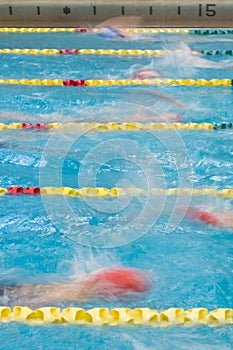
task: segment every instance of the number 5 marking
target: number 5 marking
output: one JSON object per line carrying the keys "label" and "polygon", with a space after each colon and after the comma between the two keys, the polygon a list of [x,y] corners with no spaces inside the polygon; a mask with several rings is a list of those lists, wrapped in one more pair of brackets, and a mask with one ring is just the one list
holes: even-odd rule
{"label": "number 5 marking", "polygon": [[[212,17],[216,15],[216,10],[214,9],[216,6],[216,4],[206,4],[205,9],[205,15],[211,17]],[[203,5],[201,4],[199,4],[199,15],[201,18],[203,10]]]}

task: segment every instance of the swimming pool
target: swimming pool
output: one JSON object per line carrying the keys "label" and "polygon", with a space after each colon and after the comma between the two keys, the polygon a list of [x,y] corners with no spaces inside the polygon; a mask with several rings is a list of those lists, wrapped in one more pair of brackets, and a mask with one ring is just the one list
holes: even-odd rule
{"label": "swimming pool", "polygon": [[[42,283],[68,280],[105,266],[118,265],[132,266],[148,270],[153,277],[155,287],[152,292],[136,300],[102,301],[84,303],[81,307],[87,308],[98,307],[145,307],[162,310],[172,307],[192,308],[201,307],[211,309],[232,307],[232,264],[231,229],[217,228],[185,220],[171,221],[171,212],[178,206],[175,202],[176,196],[151,196],[147,191],[152,188],[214,188],[218,190],[232,187],[232,130],[198,130],[145,132],[129,131],[89,132],[68,128],[59,130],[1,130],[0,175],[1,187],[19,186],[88,187],[136,187],[145,189],[147,195],[125,196],[116,200],[90,197],[84,199],[56,196],[1,196],[1,257],[0,268],[3,280],[15,283]],[[188,110],[183,110],[163,100],[155,99],[140,92],[141,87],[75,87],[0,85],[1,97],[1,121],[7,124],[18,122],[43,123],[77,121],[105,122],[112,121],[123,122],[134,116],[151,117],[163,113],[179,113],[185,115],[185,122],[232,122],[232,88],[228,86],[213,87],[203,86],[176,86],[148,87],[153,90],[169,94],[188,105]],[[191,347],[195,349],[231,349],[233,337],[232,327],[210,328],[206,327],[194,328],[175,327],[161,328],[137,327],[89,327],[77,325],[50,325],[32,326],[24,324],[3,323],[0,330],[2,349],[20,348],[57,348],[57,344],[66,349],[112,348],[117,349],[186,349]],[[1,55],[0,79],[129,79],[134,70],[149,66],[162,72],[164,77],[174,79],[194,79],[231,78],[231,70],[221,69],[202,69],[192,66],[190,62],[173,61],[171,53],[169,57],[78,55],[39,56],[25,55]],[[192,35],[168,35],[155,36],[155,43],[136,41],[108,41],[90,34],[66,33],[0,33],[0,48],[81,48],[150,49],[173,48],[180,39],[196,50],[229,49],[229,42],[192,42]],[[179,205],[197,205],[210,206],[225,210],[232,210],[232,199],[224,199],[213,196],[179,196]],[[214,56],[207,59],[216,62],[226,58],[231,65],[233,59]],[[173,232],[165,234],[168,222],[174,223]],[[232,35],[214,36],[215,40],[225,38],[231,39]],[[55,304],[63,309],[67,304]],[[77,302],[68,306],[80,306]]]}

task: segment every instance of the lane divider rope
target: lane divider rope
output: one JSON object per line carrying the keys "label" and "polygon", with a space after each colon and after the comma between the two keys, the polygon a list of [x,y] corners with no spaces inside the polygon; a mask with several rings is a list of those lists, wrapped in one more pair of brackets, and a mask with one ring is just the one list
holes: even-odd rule
{"label": "lane divider rope", "polygon": [[114,86],[132,86],[136,85],[141,86],[233,86],[233,79],[210,79],[212,80],[200,79],[195,80],[193,79],[147,79],[143,80],[135,79],[122,79],[118,80],[114,79],[106,80],[86,80],[82,79],[76,80],[67,79],[69,80],[54,79],[56,80],[48,79],[41,80],[39,79],[20,79],[22,80],[14,79],[0,79],[0,85],[22,85],[57,86],[77,86],[81,87]]}
{"label": "lane divider rope", "polygon": [[164,50],[153,50],[125,49],[117,49],[119,50],[111,49],[59,49],[61,50],[55,49],[22,49],[14,48],[16,49],[11,49],[3,48],[5,49],[0,49],[0,54],[16,54],[39,55],[56,55],[79,54],[84,54],[91,55],[89,54],[98,55],[152,55],[161,55],[166,53],[166,51]]}
{"label": "lane divider rope", "polygon": [[91,132],[124,131],[148,131],[181,130],[204,130],[208,131],[213,130],[218,130],[233,129],[233,123],[228,123],[224,122],[220,123],[191,123],[150,123],[119,123],[115,122],[103,123],[88,123],[68,122],[66,123],[54,122],[52,123],[38,123],[34,124],[30,123],[14,123],[8,124],[0,123],[0,131],[5,130],[17,130],[21,129],[26,130],[53,130],[61,128],[72,128],[73,131],[78,128],[80,130],[86,129]]}
{"label": "lane divider rope", "polygon": [[[28,28],[24,27],[20,28],[10,27],[2,27],[1,29],[0,27],[0,32],[22,33],[51,33],[66,32],[87,33],[98,33],[100,30],[100,28]],[[167,28],[124,28],[125,31],[138,34],[143,33],[150,33],[154,34],[159,33],[165,33],[186,34],[195,34],[197,33],[192,33],[192,30],[187,29]],[[218,34],[229,34],[226,32],[224,33],[215,33]]]}
{"label": "lane divider rope", "polygon": [[210,56],[222,55],[222,56],[224,55],[233,56],[233,50],[202,50],[199,52],[205,55],[212,55]]}
{"label": "lane divider rope", "polygon": [[[188,29],[166,28],[125,28],[126,31],[138,34],[143,33],[150,33],[155,34],[160,33],[183,34],[206,35],[216,35],[233,34],[233,29]],[[24,27],[20,28],[10,27],[1,27],[0,32],[15,33],[47,33],[70,32],[77,32],[81,33],[94,32],[94,33],[99,31],[99,28],[92,28],[94,29],[86,28],[34,28]]]}
{"label": "lane divider rope", "polygon": [[170,188],[166,189],[158,188],[152,188],[149,190],[145,190],[141,188],[134,187],[128,188],[114,188],[94,187],[96,188],[88,187],[83,188],[61,187],[41,187],[33,186],[25,188],[21,186],[13,186],[9,188],[0,187],[0,195],[50,195],[54,196],[59,195],[71,197],[117,197],[133,195],[135,196],[142,195],[147,195],[150,193],[151,195],[186,196],[207,196],[218,197],[224,199],[233,199],[233,189],[225,189],[217,190],[213,188],[204,188],[200,189],[194,188]]}
{"label": "lane divider rope", "polygon": [[2,306],[0,309],[0,322],[4,323],[11,322],[35,324],[72,324],[91,325],[127,326],[138,325],[156,327],[181,326],[191,327],[194,326],[210,326],[214,327],[233,324],[233,309],[229,308],[221,308],[210,311],[205,308],[196,308],[185,310],[182,308],[170,308],[160,312],[156,310],[148,308],[138,308],[134,309],[126,308],[116,308],[112,309],[104,308],[95,308],[87,310],[80,308],[70,307],[62,310],[55,307],[44,307],[33,310],[28,307],[17,306],[12,308]]}
{"label": "lane divider rope", "polygon": [[[16,48],[12,49],[4,48],[0,50],[0,54],[6,54],[29,55],[69,55],[73,54],[78,55],[82,54],[87,55],[130,55],[134,56],[143,55],[161,55],[165,54],[170,51],[164,50],[154,50],[146,49],[148,50],[134,49],[51,49],[53,48],[47,49],[24,49],[26,48],[20,49]],[[213,56],[220,55],[224,55],[233,56],[233,50],[201,50],[199,52],[205,55],[209,55]]]}

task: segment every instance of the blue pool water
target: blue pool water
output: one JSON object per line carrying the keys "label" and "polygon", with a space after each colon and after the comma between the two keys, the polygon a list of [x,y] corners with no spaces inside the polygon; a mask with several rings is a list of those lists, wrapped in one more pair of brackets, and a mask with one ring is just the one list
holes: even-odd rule
{"label": "blue pool water", "polygon": [[[16,196],[1,196],[0,251],[0,268],[2,280],[12,283],[41,283],[69,281],[102,267],[120,265],[142,268],[148,271],[152,277],[154,287],[152,292],[135,300],[110,300],[95,301],[82,304],[83,308],[102,307],[148,307],[161,310],[171,307],[191,308],[196,307],[205,307],[211,310],[220,307],[233,308],[232,287],[232,229],[218,228],[191,222],[185,219],[178,223],[171,234],[165,233],[173,208],[177,206],[173,197],[150,198],[150,207],[146,207],[146,198],[142,196],[117,201],[93,199],[83,200],[75,198]],[[136,186],[145,189],[153,187],[233,188],[232,171],[232,130],[218,131],[138,132],[81,133],[76,130],[65,129],[61,132],[10,130],[0,132],[0,187],[21,186],[120,187]],[[183,114],[186,122],[232,122],[233,93],[231,87],[149,87],[153,90],[168,93],[188,106],[187,110],[181,110],[173,105],[140,92],[140,87],[75,88],[64,87],[14,86],[0,86],[0,99],[1,103],[0,122],[8,123],[12,122],[93,121],[126,121],[133,115],[150,116],[172,112]],[[118,328],[114,327],[54,326],[30,326],[23,324],[3,324],[0,329],[1,349],[57,349],[58,345],[64,349],[162,349],[232,349],[233,336],[232,327],[208,328],[176,328],[158,329],[143,327]],[[89,79],[129,78],[133,71],[148,66],[160,70],[167,78],[232,78],[232,70],[220,69],[202,69],[176,61],[173,66],[171,58],[154,57],[82,56],[46,56],[0,55],[0,79]],[[231,49],[231,43],[213,41],[233,36],[215,37],[208,42],[192,42],[192,36],[154,36],[155,43],[136,41],[107,41],[89,34],[66,33],[62,34],[0,34],[0,48],[118,48],[156,49],[173,47],[178,39],[188,43],[195,50]],[[232,210],[233,201],[204,196],[185,199],[180,204],[200,205],[221,210]],[[233,62],[233,58],[217,57],[206,57],[212,61],[228,60],[229,67]],[[139,221],[133,221],[146,208]],[[62,308],[69,305],[61,303],[55,305]],[[74,302],[70,306],[81,305]]]}

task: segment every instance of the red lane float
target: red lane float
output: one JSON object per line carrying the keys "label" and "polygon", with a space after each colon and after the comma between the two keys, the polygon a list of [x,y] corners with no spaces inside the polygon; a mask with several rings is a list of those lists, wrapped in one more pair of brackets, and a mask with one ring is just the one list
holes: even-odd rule
{"label": "red lane float", "polygon": [[31,123],[22,123],[22,128],[25,129],[30,129],[34,128],[34,125]]}
{"label": "red lane float", "polygon": [[41,192],[39,187],[33,186],[31,187],[27,187],[26,190],[25,188],[23,192],[24,194],[33,195],[39,195]]}
{"label": "red lane float", "polygon": [[105,296],[111,297],[112,296],[119,296],[124,295],[128,293],[143,293],[149,291],[151,288],[151,282],[148,274],[144,271],[136,268],[120,267],[111,267],[100,270],[95,272],[91,274],[84,280],[84,285],[88,288],[90,295],[100,296],[104,297]]}
{"label": "red lane float", "polygon": [[43,129],[41,130],[46,130],[50,127],[46,124],[44,123],[36,123],[35,126],[36,129],[41,129],[39,130]]}
{"label": "red lane float", "polygon": [[63,85],[66,86],[86,86],[86,84],[85,80],[65,80],[64,82],[63,80]]}
{"label": "red lane float", "polygon": [[19,186],[13,186],[7,189],[7,192],[8,190],[7,194],[12,195],[18,195],[23,194],[24,190],[23,187]]}
{"label": "red lane float", "polygon": [[42,130],[40,129],[44,130],[42,129],[46,130],[50,128],[49,127],[47,124],[43,123],[38,123],[34,124],[30,123],[22,123],[22,128],[25,129],[39,129]]}
{"label": "red lane float", "polygon": [[79,54],[79,50],[77,49],[70,49],[72,50],[66,49],[60,49],[59,52],[61,54]]}
{"label": "red lane float", "polygon": [[32,195],[39,195],[41,192],[40,188],[35,186],[28,187],[24,189],[23,187],[19,186],[13,186],[7,189],[8,192],[5,194],[12,195],[19,195],[23,194]]}
{"label": "red lane float", "polygon": [[87,32],[91,32],[91,29],[87,28],[77,28],[76,27],[75,32],[79,32],[80,33],[81,32],[86,33]]}

